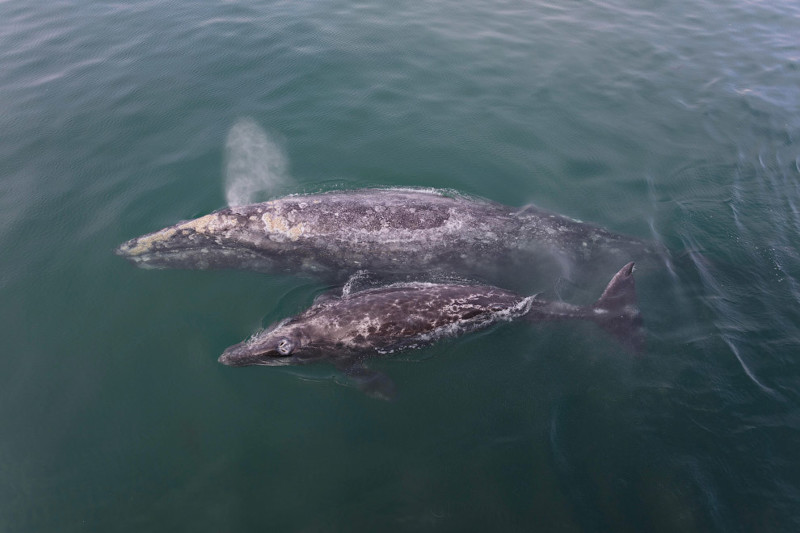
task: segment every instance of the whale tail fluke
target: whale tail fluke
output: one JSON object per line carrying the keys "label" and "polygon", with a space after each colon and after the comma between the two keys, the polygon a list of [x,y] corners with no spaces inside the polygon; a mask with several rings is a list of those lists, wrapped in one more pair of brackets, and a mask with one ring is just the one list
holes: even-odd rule
{"label": "whale tail fluke", "polygon": [[644,335],[641,316],[637,301],[635,282],[633,277],[634,263],[630,262],[620,269],[611,280],[600,297],[591,308],[593,320],[602,328],[612,335],[629,351],[640,356],[644,349]]}

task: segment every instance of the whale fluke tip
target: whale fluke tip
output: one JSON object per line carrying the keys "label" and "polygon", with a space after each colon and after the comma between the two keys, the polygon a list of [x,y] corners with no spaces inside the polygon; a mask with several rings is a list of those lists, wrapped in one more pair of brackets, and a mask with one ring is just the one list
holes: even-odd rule
{"label": "whale fluke tip", "polygon": [[633,274],[634,268],[634,262],[629,262],[618,271],[609,283],[602,295],[593,306],[596,313],[594,317],[595,322],[621,342],[625,348],[636,355],[641,355],[644,349],[644,336],[642,326],[642,320],[638,304]]}

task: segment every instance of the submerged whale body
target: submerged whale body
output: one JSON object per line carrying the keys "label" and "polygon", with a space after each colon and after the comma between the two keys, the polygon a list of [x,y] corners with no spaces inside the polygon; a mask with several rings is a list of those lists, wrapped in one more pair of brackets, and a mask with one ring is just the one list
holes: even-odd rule
{"label": "submerged whale body", "polygon": [[518,209],[489,201],[432,189],[362,189],[285,197],[262,203],[231,207],[130,240],[119,247],[117,253],[137,265],[145,268],[244,269],[275,273],[305,273],[342,281],[359,269],[383,275],[445,274],[466,276],[498,284],[508,274],[519,268],[529,277],[546,274],[565,275],[574,267],[591,264],[593,273],[608,263],[641,259],[652,251],[641,241],[530,206]]}
{"label": "submerged whale body", "polygon": [[263,365],[268,366],[300,365],[323,360],[333,363],[351,377],[360,388],[377,397],[390,398],[395,388],[386,376],[363,366],[364,359],[423,346],[446,337],[454,337],[484,328],[496,323],[524,319],[535,322],[577,319],[593,321],[617,338],[627,350],[637,353],[642,350],[643,340],[633,274],[633,263],[628,263],[614,276],[597,302],[590,307],[581,307],[561,302],[544,301],[534,296],[525,297],[493,286],[431,283],[398,283],[332,298],[316,303],[304,312],[227,349],[219,358],[219,362],[231,366]]}

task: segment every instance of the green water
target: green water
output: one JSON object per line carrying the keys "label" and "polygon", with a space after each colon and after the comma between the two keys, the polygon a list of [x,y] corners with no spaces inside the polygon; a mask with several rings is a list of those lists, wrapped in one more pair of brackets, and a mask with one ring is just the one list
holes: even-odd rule
{"label": "green water", "polygon": [[[800,8],[792,2],[443,2],[135,2],[123,4],[75,1],[0,3],[0,531],[797,531],[800,526],[800,361]],[[514,206],[530,203],[666,246],[672,254],[661,266],[636,273],[649,344],[645,356],[634,359],[590,325],[510,325],[377,363],[399,387],[396,402],[378,402],[338,383],[333,369],[227,368],[215,362],[222,351],[265,325],[303,309],[327,286],[315,280],[253,273],[137,270],[112,253],[119,242],[221,208],[232,198],[258,200],[285,193],[395,185],[451,188]],[[544,297],[591,303],[613,272],[598,272],[596,281],[548,280]]]}

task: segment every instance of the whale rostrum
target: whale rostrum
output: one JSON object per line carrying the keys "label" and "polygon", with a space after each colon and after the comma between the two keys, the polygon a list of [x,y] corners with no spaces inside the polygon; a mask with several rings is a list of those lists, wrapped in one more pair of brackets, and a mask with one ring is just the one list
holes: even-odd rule
{"label": "whale rostrum", "polygon": [[342,281],[359,269],[382,275],[444,274],[462,276],[499,284],[505,274],[524,270],[529,277],[552,279],[553,275],[562,275],[574,266],[591,265],[592,272],[622,261],[639,260],[652,251],[649,245],[637,239],[613,233],[602,228],[530,206],[520,209],[447,191],[428,189],[362,189],[285,197],[266,202],[226,208],[131,240],[118,247],[117,253],[140,267],[151,268],[217,269],[231,268],[276,273],[304,273]]}
{"label": "whale rostrum", "polygon": [[389,398],[394,394],[394,385],[386,376],[364,366],[364,361],[369,358],[424,346],[442,338],[460,336],[498,323],[524,319],[529,321],[586,320],[594,322],[611,334],[630,352],[639,353],[643,348],[642,323],[638,307],[632,262],[624,266],[612,279],[601,296],[594,305],[583,307],[556,301],[546,301],[533,296],[526,297],[493,286],[418,282],[392,284],[319,301],[301,314],[285,320],[243,342],[227,348],[218,361],[229,366],[263,365],[268,366],[299,365],[320,361],[332,362],[355,381],[358,386],[373,396]]}

